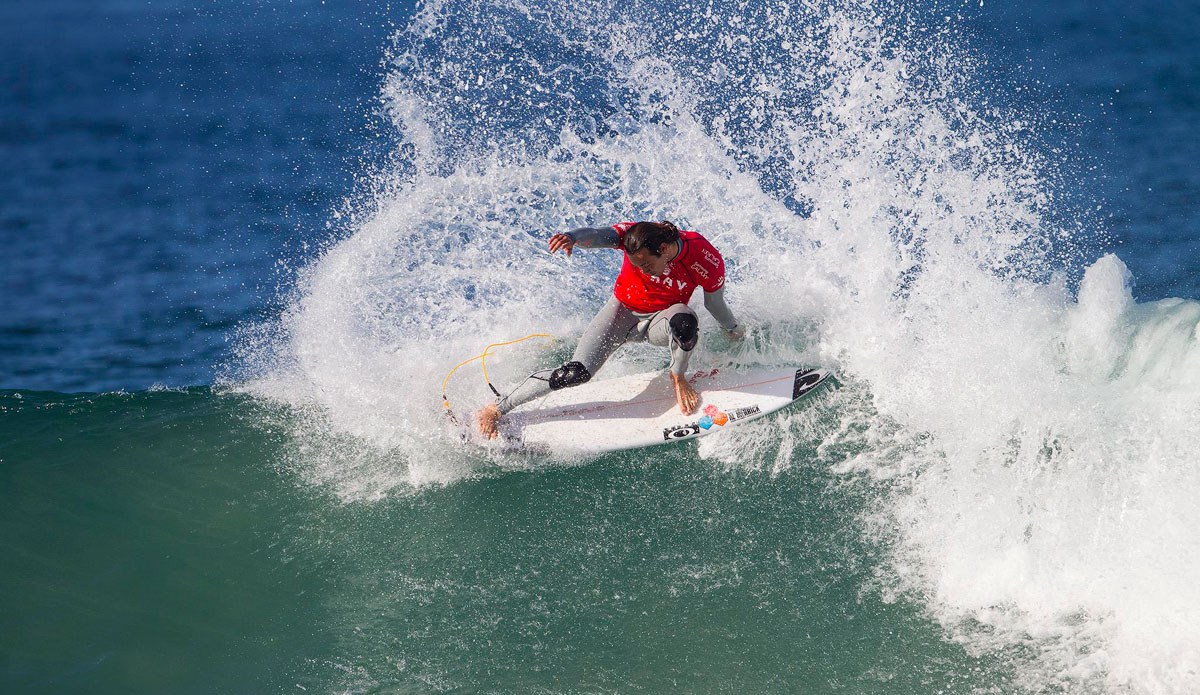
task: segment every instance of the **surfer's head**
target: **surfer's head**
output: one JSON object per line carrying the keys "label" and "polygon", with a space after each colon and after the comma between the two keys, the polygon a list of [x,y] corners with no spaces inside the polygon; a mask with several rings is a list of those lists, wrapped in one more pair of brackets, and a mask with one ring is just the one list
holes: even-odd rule
{"label": "surfer's head", "polygon": [[[662,273],[678,248],[679,236],[679,229],[669,221],[653,222],[642,221],[632,226],[623,236],[623,247],[633,264],[648,275],[657,276]],[[672,253],[666,253],[670,249]]]}

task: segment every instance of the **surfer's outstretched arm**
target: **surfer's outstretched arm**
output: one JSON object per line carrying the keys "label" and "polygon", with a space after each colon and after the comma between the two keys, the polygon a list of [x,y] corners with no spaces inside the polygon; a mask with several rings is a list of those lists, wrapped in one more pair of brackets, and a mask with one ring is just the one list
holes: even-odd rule
{"label": "surfer's outstretched arm", "polygon": [[621,248],[621,237],[613,226],[600,228],[588,227],[577,228],[566,234],[573,238],[577,244],[584,248]]}
{"label": "surfer's outstretched arm", "polygon": [[704,303],[707,310],[717,321],[725,332],[733,339],[738,340],[744,335],[744,331],[735,318],[724,298],[725,287],[720,287],[715,292],[704,291]]}
{"label": "surfer's outstretched arm", "polygon": [[616,229],[612,227],[602,228],[582,227],[566,233],[556,234],[550,238],[549,243],[550,254],[562,249],[570,256],[576,244],[583,248],[621,248],[621,239]]}

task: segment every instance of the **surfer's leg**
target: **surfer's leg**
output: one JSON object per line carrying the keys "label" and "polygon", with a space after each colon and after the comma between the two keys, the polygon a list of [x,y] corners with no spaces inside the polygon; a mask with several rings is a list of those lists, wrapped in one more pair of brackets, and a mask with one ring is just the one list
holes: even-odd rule
{"label": "surfer's leg", "polygon": [[623,344],[638,321],[637,316],[612,296],[593,319],[581,337],[571,361],[556,369],[541,370],[532,374],[511,393],[498,403],[499,414],[503,414],[522,404],[541,397],[553,390],[579,385],[589,380],[619,346]]}
{"label": "surfer's leg", "polygon": [[694,413],[697,409],[700,402],[700,396],[687,380],[685,374],[692,351],[698,342],[698,316],[685,304],[679,303],[650,316],[642,315],[638,330],[650,344],[669,347],[671,356],[669,375],[675,392],[680,412],[686,415]]}
{"label": "surfer's leg", "polygon": [[610,297],[580,338],[571,361],[580,363],[586,367],[590,375],[594,375],[613,353],[628,340],[630,333],[638,323],[638,317],[614,297]]}
{"label": "surfer's leg", "polygon": [[673,374],[682,376],[686,371],[691,354],[698,341],[698,318],[694,311],[685,304],[679,303],[659,312],[650,319],[645,331],[647,341],[652,344],[670,348],[671,358],[670,370]]}
{"label": "surfer's leg", "polygon": [[671,361],[669,374],[681,413],[689,415],[696,411],[700,402],[700,396],[687,380],[685,374],[692,351],[698,342],[698,316],[685,304],[680,303],[663,310],[643,321],[639,328],[643,330],[647,341],[655,345],[670,347]]}

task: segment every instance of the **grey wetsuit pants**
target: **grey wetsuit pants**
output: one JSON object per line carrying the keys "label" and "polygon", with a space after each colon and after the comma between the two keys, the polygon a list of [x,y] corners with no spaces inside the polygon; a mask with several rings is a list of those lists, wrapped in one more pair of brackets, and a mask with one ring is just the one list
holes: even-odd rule
{"label": "grey wetsuit pants", "polygon": [[[676,304],[658,312],[648,313],[633,312],[613,296],[608,301],[591,322],[579,341],[571,361],[581,363],[587,370],[588,375],[594,375],[610,356],[625,342],[644,342],[670,348],[671,360],[670,369],[673,374],[683,375],[698,338],[698,319],[694,311],[686,304]],[[554,369],[546,369],[533,374],[497,405],[503,414],[524,403],[542,397],[551,391],[550,379]]]}

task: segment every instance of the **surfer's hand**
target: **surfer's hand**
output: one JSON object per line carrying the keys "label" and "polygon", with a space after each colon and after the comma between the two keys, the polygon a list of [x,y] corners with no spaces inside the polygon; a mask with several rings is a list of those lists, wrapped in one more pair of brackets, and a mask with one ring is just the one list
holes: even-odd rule
{"label": "surfer's hand", "polygon": [[563,233],[559,233],[551,237],[549,241],[549,252],[552,254],[560,250],[564,250],[568,256],[572,255],[572,249],[576,243],[574,238],[567,234]]}
{"label": "surfer's hand", "polygon": [[670,372],[670,376],[675,392],[677,399],[677,403],[681,413],[685,415],[690,415],[696,412],[700,401],[699,395],[684,376]]}
{"label": "surfer's hand", "polygon": [[501,415],[496,404],[490,404],[479,411],[476,416],[476,423],[477,427],[482,434],[490,439],[496,438],[498,430],[498,425]]}
{"label": "surfer's hand", "polygon": [[743,326],[739,324],[735,326],[732,330],[725,331],[726,334],[730,341],[739,342],[745,338],[745,331]]}

